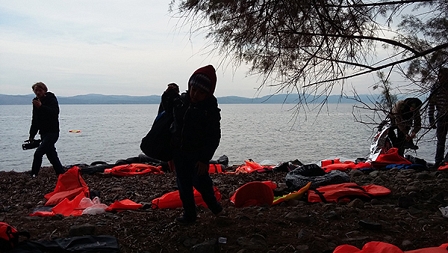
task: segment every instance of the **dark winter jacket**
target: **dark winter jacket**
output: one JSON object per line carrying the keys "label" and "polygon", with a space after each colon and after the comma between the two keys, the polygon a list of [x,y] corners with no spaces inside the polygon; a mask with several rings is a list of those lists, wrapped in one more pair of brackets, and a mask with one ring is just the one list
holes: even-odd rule
{"label": "dark winter jacket", "polygon": [[172,126],[172,131],[173,135],[172,144],[174,148],[179,149],[184,152],[187,152],[194,156],[197,156],[200,162],[207,163],[211,160],[219,144],[221,136],[220,121],[221,118],[216,97],[212,96],[201,102],[196,104],[191,103],[188,92],[180,95],[175,92],[165,92],[162,96],[163,109],[174,114],[174,123]]}
{"label": "dark winter jacket", "polygon": [[401,132],[406,133],[413,127],[412,133],[413,132],[417,133],[421,128],[421,116],[419,110],[411,111],[409,105],[406,104],[405,100],[399,100],[395,105],[390,115],[392,122],[392,126],[398,128]]}
{"label": "dark winter jacket", "polygon": [[37,133],[43,134],[48,133],[55,133],[59,132],[59,122],[58,118],[59,112],[58,100],[54,94],[48,91],[45,96],[42,98],[40,100],[42,104],[39,108],[33,106],[32,119],[30,130],[29,132],[30,138],[34,138]]}

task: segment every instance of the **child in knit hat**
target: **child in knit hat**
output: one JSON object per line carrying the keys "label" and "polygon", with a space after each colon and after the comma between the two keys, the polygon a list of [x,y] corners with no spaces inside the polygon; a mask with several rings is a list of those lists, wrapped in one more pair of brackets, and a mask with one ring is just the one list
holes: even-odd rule
{"label": "child in knit hat", "polygon": [[173,89],[168,88],[162,96],[163,107],[167,110],[172,110],[174,117],[174,122],[172,126],[172,131],[173,158],[177,180],[177,184],[184,210],[183,215],[175,220],[182,224],[194,223],[197,217],[196,208],[194,197],[193,187],[199,192],[210,210],[216,215],[222,212],[222,207],[214,195],[213,184],[208,172],[209,168],[209,162],[212,158],[219,144],[221,136],[220,123],[221,116],[216,97],[213,94],[215,90],[217,80],[215,70],[211,64],[198,69],[193,73],[188,82],[188,90],[180,95]]}

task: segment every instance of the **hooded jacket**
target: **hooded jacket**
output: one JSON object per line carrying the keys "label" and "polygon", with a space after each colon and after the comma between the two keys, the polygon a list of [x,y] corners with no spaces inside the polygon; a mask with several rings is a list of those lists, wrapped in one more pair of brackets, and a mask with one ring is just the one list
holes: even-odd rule
{"label": "hooded jacket", "polygon": [[40,108],[33,106],[31,127],[30,128],[29,134],[31,138],[34,138],[37,133],[43,134],[48,133],[58,133],[60,129],[59,128],[59,122],[58,118],[59,114],[59,108],[58,101],[55,95],[50,92],[46,92],[45,96],[42,98],[40,100],[42,104]]}
{"label": "hooded jacket", "polygon": [[213,156],[219,144],[221,136],[220,121],[221,118],[216,97],[212,95],[206,98],[205,100],[195,104],[191,103],[188,92],[184,93],[180,95],[174,92],[165,92],[162,96],[162,102],[166,111],[173,113],[174,119],[171,129],[173,135],[172,140],[172,144],[174,148],[190,154],[193,156],[197,156],[198,160],[204,163],[209,163]]}

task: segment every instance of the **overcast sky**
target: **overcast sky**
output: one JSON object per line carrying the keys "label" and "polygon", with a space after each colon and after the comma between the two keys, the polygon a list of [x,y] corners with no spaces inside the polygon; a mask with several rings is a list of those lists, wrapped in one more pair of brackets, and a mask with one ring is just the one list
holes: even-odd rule
{"label": "overcast sky", "polygon": [[[168,12],[170,0],[74,0],[70,1],[60,0],[0,0],[0,94],[31,94],[31,84],[42,80],[57,96],[69,96],[94,93],[117,95],[157,95],[162,93],[168,83],[176,81],[184,91],[189,77],[197,68],[209,64],[214,65],[217,69],[218,82],[215,94],[217,97],[234,95],[249,97],[269,94],[274,91],[266,87],[260,94],[255,90],[261,85],[259,78],[246,76],[247,68],[232,69],[230,64],[222,64],[218,55],[211,56],[205,47],[207,43],[199,36],[191,37],[187,25],[179,25],[177,20]],[[360,94],[370,93],[367,88],[373,83],[373,76],[366,76],[361,79],[355,79],[349,82],[348,86],[354,85]]]}

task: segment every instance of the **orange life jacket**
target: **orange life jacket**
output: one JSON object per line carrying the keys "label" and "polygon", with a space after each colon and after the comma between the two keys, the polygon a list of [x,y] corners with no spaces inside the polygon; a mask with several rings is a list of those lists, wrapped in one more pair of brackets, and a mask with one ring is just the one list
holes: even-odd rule
{"label": "orange life jacket", "polygon": [[66,198],[51,209],[54,214],[60,214],[64,216],[78,216],[82,215],[83,209],[78,209],[78,207],[82,199],[85,197],[84,194],[81,193],[74,198],[75,199],[70,200]]}
{"label": "orange life jacket", "polygon": [[224,173],[223,169],[222,164],[209,164],[209,174],[222,173]]}
{"label": "orange life jacket", "polygon": [[321,163],[321,168],[327,173],[333,170],[336,170],[345,171],[349,169],[354,169],[355,165],[355,163],[351,161],[347,161],[341,162],[339,158],[335,158],[335,159],[322,160]]}
{"label": "orange life jacket", "polygon": [[78,196],[81,192],[84,196],[89,197],[89,189],[87,185],[81,176],[79,166],[74,166],[64,173],[58,176],[58,180],[55,187],[53,191],[43,196],[47,199],[45,206],[52,206],[56,205],[60,202],[66,198],[70,200],[74,199],[77,195]]}
{"label": "orange life jacket", "polygon": [[323,202],[347,202],[354,198],[364,198],[369,199],[373,196],[382,196],[390,194],[391,192],[390,190],[382,186],[376,185],[370,184],[372,185],[360,186],[355,183],[342,183],[340,184],[334,184],[318,187],[317,189],[308,191],[308,201],[312,203]]}
{"label": "orange life jacket", "polygon": [[[153,208],[151,209],[173,209],[182,207],[182,204],[178,190],[177,190],[165,194],[158,198],[153,199],[151,203],[152,203],[151,207]],[[195,189],[194,190],[194,197],[196,205],[200,206],[207,207],[207,206],[202,198],[201,194]],[[221,201],[221,194],[216,186],[215,188],[214,186],[214,191],[217,201]]]}
{"label": "orange life jacket", "polygon": [[134,202],[134,201],[127,199],[125,199],[120,201],[116,200],[115,202],[108,206],[109,207],[105,210],[108,211],[116,211],[131,210],[135,210],[140,208],[144,205],[137,203]]}
{"label": "orange life jacket", "polygon": [[106,174],[111,174],[115,176],[130,176],[148,174],[148,173],[155,174],[161,174],[165,173],[162,170],[162,166],[157,166],[141,163],[132,163],[130,164],[118,165],[113,167],[109,169],[105,169],[104,172]]}
{"label": "orange life jacket", "polygon": [[244,165],[242,165],[236,168],[235,173],[246,173],[261,172],[265,172],[270,171],[276,166],[263,166],[256,162],[252,160],[246,160]]}

